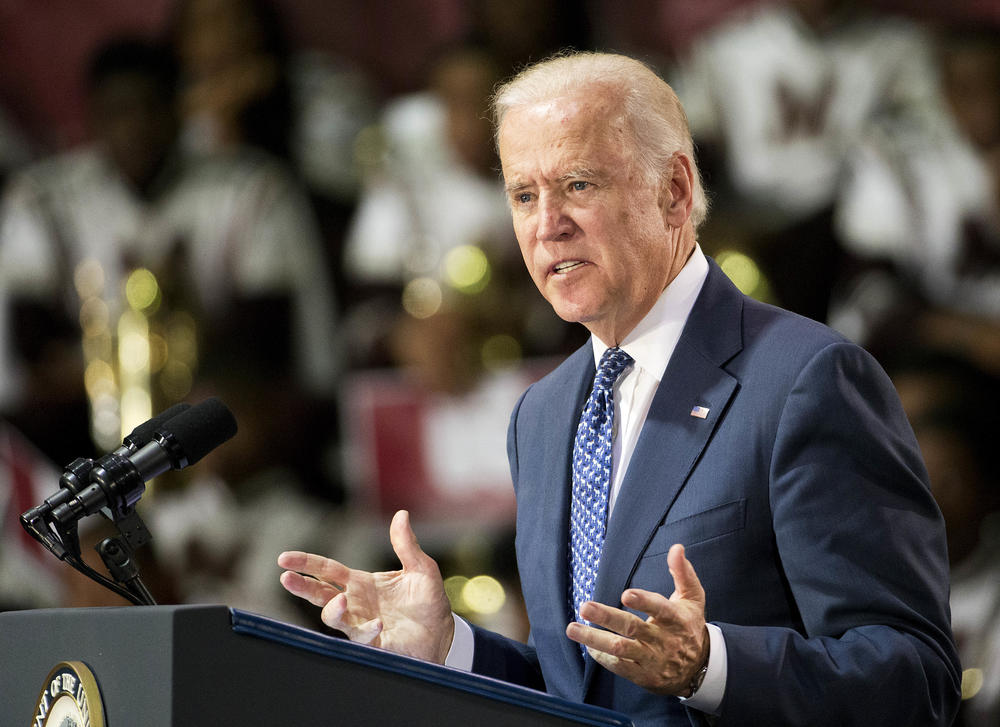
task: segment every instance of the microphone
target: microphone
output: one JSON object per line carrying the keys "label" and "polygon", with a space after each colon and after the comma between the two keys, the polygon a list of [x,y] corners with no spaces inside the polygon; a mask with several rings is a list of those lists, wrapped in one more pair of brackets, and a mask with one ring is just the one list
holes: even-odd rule
{"label": "microphone", "polygon": [[156,431],[170,420],[191,408],[190,404],[182,402],[174,405],[159,414],[134,428],[132,432],[124,438],[122,446],[115,450],[114,454],[125,456],[134,452],[151,441]]}
{"label": "microphone", "polygon": [[[153,427],[153,420],[137,428],[120,448],[98,460],[89,474],[90,484],[53,508],[51,514],[52,520],[64,527],[105,507],[117,515],[125,515],[144,493],[146,482],[171,469],[181,469],[197,462],[209,452],[234,436],[237,430],[236,421],[229,409],[217,398],[213,397],[189,408],[183,405],[180,413],[162,420],[158,417]],[[148,436],[145,445],[137,445]]]}
{"label": "microphone", "polygon": [[[57,507],[65,503],[85,487],[95,463],[90,458],[78,458],[65,467],[64,472],[59,481],[60,489],[37,506],[22,515],[22,521],[33,521]],[[111,454],[124,457],[135,452],[151,441],[156,431],[174,417],[191,408],[191,404],[179,403],[169,408],[137,427],[123,439],[123,444]]]}

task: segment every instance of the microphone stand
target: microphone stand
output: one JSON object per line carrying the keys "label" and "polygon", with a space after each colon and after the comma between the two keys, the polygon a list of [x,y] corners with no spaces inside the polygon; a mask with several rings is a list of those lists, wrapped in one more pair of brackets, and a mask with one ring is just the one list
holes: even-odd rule
{"label": "microphone stand", "polygon": [[96,549],[115,581],[135,596],[142,605],[157,605],[155,600],[140,578],[138,566],[134,556],[134,550],[148,543],[153,538],[133,505],[114,511],[113,521],[120,534],[120,537],[109,537],[99,543]]}
{"label": "microphone stand", "polygon": [[75,460],[67,469],[60,481],[62,488],[53,498],[21,515],[20,522],[25,530],[55,556],[89,578],[136,605],[156,605],[155,600],[141,579],[133,550],[151,541],[151,535],[133,506],[118,504],[113,511],[107,507],[101,508],[100,513],[114,523],[120,535],[104,539],[95,547],[112,578],[107,577],[92,568],[83,560],[78,530],[79,516],[66,519],[53,516],[53,511],[79,492],[81,476],[89,475],[94,465],[93,460]]}
{"label": "microphone stand", "polygon": [[97,550],[109,572],[117,583],[127,590],[140,602],[136,605],[157,605],[155,600],[140,578],[137,564],[132,553],[125,543],[119,537],[109,537],[98,543]]}

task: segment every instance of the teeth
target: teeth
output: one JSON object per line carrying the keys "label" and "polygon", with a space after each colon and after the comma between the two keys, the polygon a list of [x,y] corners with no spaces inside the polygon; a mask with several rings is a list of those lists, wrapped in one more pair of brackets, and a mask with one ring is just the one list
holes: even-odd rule
{"label": "teeth", "polygon": [[582,261],[566,261],[558,264],[553,268],[554,272],[559,273],[563,273],[575,268],[584,264]]}

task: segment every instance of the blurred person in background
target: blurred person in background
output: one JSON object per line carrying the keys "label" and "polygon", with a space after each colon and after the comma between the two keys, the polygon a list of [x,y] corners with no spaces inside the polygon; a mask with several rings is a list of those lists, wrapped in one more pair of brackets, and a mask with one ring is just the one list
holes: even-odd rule
{"label": "blurred person in background", "polygon": [[[939,123],[944,111],[930,39],[923,27],[905,19],[878,13],[857,0],[791,0],[756,4],[740,10],[695,40],[675,71],[676,86],[690,116],[692,132],[706,162],[706,173],[727,219],[723,232],[735,230],[747,252],[758,259],[771,283],[778,305],[825,322],[835,289],[854,263],[845,249],[846,237],[867,220],[854,215],[845,220],[844,203],[847,164],[865,147],[905,132],[909,138],[931,140],[927,133]],[[706,229],[706,243],[711,247],[713,231]]]}
{"label": "blurred person in background", "polygon": [[[1000,459],[996,451],[996,439],[1000,426],[1000,369],[991,372],[973,363],[960,352],[937,345],[904,343],[888,353],[887,367],[917,437],[929,474],[932,490],[945,518],[951,573],[951,596],[952,624],[963,668],[963,701],[956,724],[965,727],[1000,724]],[[994,328],[992,335],[1000,337],[1000,329]]]}
{"label": "blurred person in background", "polygon": [[198,154],[242,147],[262,149],[278,158],[294,170],[307,190],[323,236],[327,266],[342,301],[347,297],[341,262],[344,233],[358,199],[360,177],[356,154],[357,137],[375,118],[377,100],[370,80],[355,64],[322,51],[300,49],[291,39],[279,7],[270,0],[179,0],[173,9],[166,34],[180,61],[181,142],[187,152]]}
{"label": "blurred person in background", "polygon": [[311,190],[347,200],[356,195],[357,168],[354,162],[355,135],[373,119],[374,99],[368,81],[359,70],[340,60],[335,60],[318,51],[301,51],[290,41],[282,15],[270,0],[180,0],[173,10],[168,35],[180,62],[182,135],[185,147],[196,152],[243,145],[261,148],[282,159],[298,170]]}
{"label": "blurred person in background", "polygon": [[[117,446],[129,412],[129,402],[140,402],[139,417],[187,397],[200,365],[226,346],[231,335],[257,341],[246,355],[279,360],[289,373],[288,405],[327,398],[335,388],[339,367],[333,297],[314,217],[298,183],[280,162],[262,152],[242,148],[191,158],[179,151],[175,96],[176,68],[168,51],[144,41],[120,38],[99,49],[88,70],[93,142],[40,162],[13,178],[0,207],[0,297],[11,320],[0,334],[0,356],[20,366],[6,368],[1,387],[4,410],[47,415],[30,433],[40,437],[39,446],[51,440],[70,442],[79,419],[65,419],[49,401],[64,390],[66,400],[90,409],[90,432],[101,450]],[[147,334],[138,358],[124,359],[123,321],[137,324]],[[82,449],[51,456],[61,464],[88,453]],[[132,395],[126,392],[128,380],[136,382]]]}
{"label": "blurred person in background", "polygon": [[864,340],[894,308],[916,304],[933,306],[941,316],[1000,322],[1000,42],[996,27],[958,27],[942,27],[936,45],[948,113],[937,117],[938,124],[931,129],[902,128],[880,134],[863,146],[848,166],[849,187],[842,209],[848,247],[860,264],[856,274],[845,284],[832,316],[833,325],[857,340]]}
{"label": "blurred person in background", "polygon": [[148,193],[160,166],[166,163],[173,136],[172,110],[173,66],[158,50],[129,43],[95,58],[87,75],[91,98],[91,124],[97,141],[92,145],[40,163],[12,179],[0,206],[0,358],[4,364],[4,376],[0,378],[0,405],[15,421],[32,420],[21,428],[42,447],[51,447],[50,440],[59,440],[76,450],[50,452],[53,460],[66,462],[94,451],[88,432],[80,330],[77,322],[80,300],[73,288],[73,266],[96,253],[82,237],[86,230],[106,247],[120,244],[109,204],[118,189],[127,203]]}
{"label": "blurred person in background", "polygon": [[194,151],[208,151],[237,146],[255,146],[285,160],[291,159],[294,112],[288,68],[290,54],[280,14],[267,0],[184,0],[176,5],[168,34],[180,65],[180,106],[185,146]]}

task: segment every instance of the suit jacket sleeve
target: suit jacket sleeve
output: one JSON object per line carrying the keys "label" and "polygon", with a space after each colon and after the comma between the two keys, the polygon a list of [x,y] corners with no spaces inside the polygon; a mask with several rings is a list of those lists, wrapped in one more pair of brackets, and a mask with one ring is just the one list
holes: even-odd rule
{"label": "suit jacket sleeve", "polygon": [[530,639],[527,645],[479,627],[473,626],[475,648],[472,672],[539,690],[545,691],[545,683],[540,670],[537,655]]}
{"label": "suit jacket sleeve", "polygon": [[950,632],[948,605],[948,573],[940,514],[926,484],[926,474],[910,430],[888,378],[863,350],[844,342],[822,348],[801,371],[780,412],[770,463],[769,494],[775,540],[788,591],[802,622],[794,627],[721,624],[728,648],[729,676],[721,711],[723,724],[742,724],[749,714],[754,724],[916,725],[949,724],[957,707],[960,671]]}

